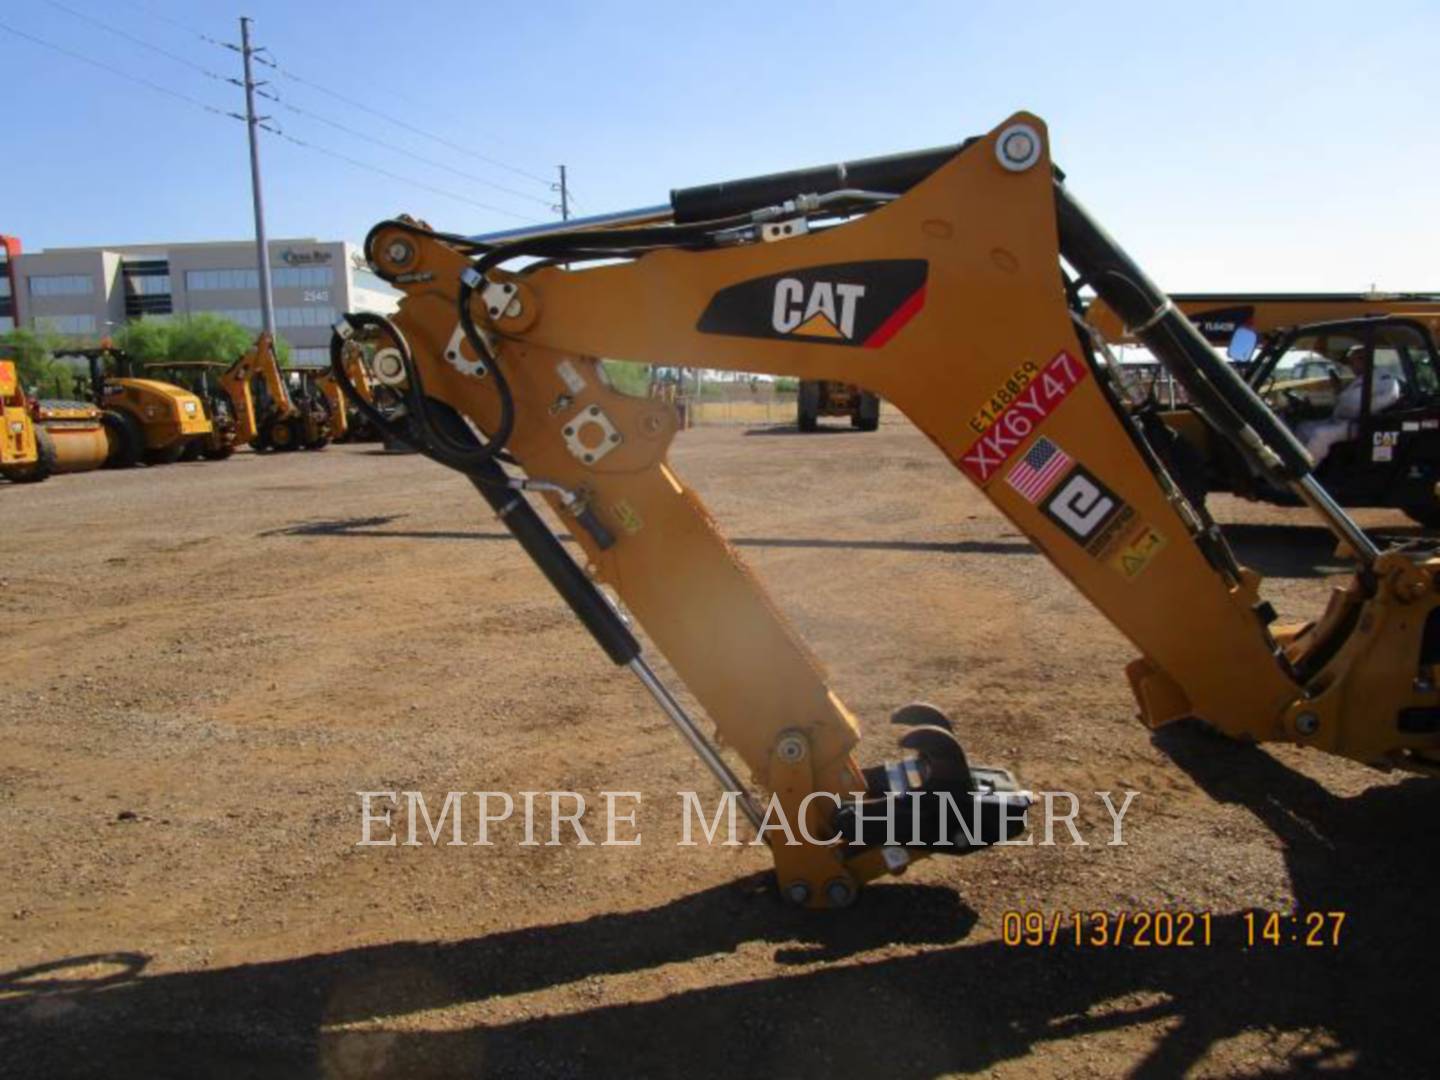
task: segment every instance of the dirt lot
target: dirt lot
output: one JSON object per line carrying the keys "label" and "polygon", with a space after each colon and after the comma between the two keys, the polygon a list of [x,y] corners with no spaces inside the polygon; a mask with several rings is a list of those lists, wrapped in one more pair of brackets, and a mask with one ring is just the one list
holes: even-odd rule
{"label": "dirt lot", "polygon": [[[0,491],[7,537],[0,602],[9,661],[0,698],[4,873],[0,885],[0,1073],[31,1076],[714,1075],[1274,1075],[1328,1070],[1413,1076],[1433,1071],[1434,923],[1421,910],[1440,896],[1436,786],[1300,753],[1239,748],[1189,730],[1151,739],[1138,724],[1121,669],[1134,652],[906,423],[891,415],[877,435],[712,428],[682,434],[673,457],[829,666],[837,692],[865,721],[867,763],[894,751],[889,710],[925,698],[952,711],[973,759],[1012,765],[1034,789],[1140,790],[1117,849],[1099,802],[1087,801],[1080,821],[1090,847],[1019,847],[921,863],[842,914],[815,916],[783,908],[764,885],[768,856],[751,848],[679,847],[677,790],[710,783],[629,674],[610,667],[460,478],[416,457],[385,456],[368,447],[71,477]],[[641,790],[641,847],[521,847],[518,825],[491,847],[360,847],[359,790],[454,790]],[[1156,910],[1213,912],[1212,946],[1188,948],[1007,947],[1000,938],[1005,911]],[[1336,563],[1325,535],[1294,512],[1215,502],[1284,615],[1318,612]],[[1346,911],[1339,948],[1243,947],[1245,910]],[[1375,512],[1366,524],[1412,534],[1400,516]]]}

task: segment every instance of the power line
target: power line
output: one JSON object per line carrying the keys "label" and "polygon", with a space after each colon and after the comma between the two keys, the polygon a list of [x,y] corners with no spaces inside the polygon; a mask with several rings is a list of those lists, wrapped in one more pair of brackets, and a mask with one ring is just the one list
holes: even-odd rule
{"label": "power line", "polygon": [[[245,122],[245,118],[239,114],[210,105],[192,96],[130,73],[18,29],[0,20],[0,28],[16,36],[125,80],[139,84],[153,91],[180,100],[214,115]],[[407,185],[437,194],[528,223],[534,220],[524,216],[368,163],[317,144],[296,138],[270,125],[260,124],[263,129],[294,144],[346,162],[352,166],[370,171]]]}
{"label": "power line", "polygon": [[335,150],[297,138],[274,126],[262,123],[258,127],[295,145],[338,159],[358,168],[364,169],[415,187],[425,190],[530,224],[537,224],[536,220],[459,194],[351,157]]}
{"label": "power line", "polygon": [[469,149],[446,138],[428,131],[406,121],[374,108],[344,94],[297,75],[273,62],[272,67],[283,77],[311,88],[378,117],[390,123],[456,151],[517,175],[548,186],[551,181],[519,167]]}
{"label": "power line", "polygon": [[[546,200],[422,156],[322,115],[292,104],[277,95],[256,89],[257,94],[295,113],[328,125],[429,166],[447,171],[514,196],[548,206]],[[244,87],[239,80],[220,75],[186,58],[69,7],[58,0],[46,0],[50,5],[143,47],[200,72],[213,79]],[[332,156],[343,157],[335,152],[283,135],[287,140]],[[471,199],[466,201],[524,221],[531,220]],[[271,67],[276,66],[261,56],[251,54],[256,61]],[[343,158],[360,167],[370,167],[353,159]],[[432,191],[452,195],[440,188],[430,187]],[[398,178],[397,174],[385,172],[384,175]],[[275,129],[266,129],[276,134],[284,134]],[[226,113],[233,118],[235,113]]]}
{"label": "power line", "polygon": [[[394,125],[462,154],[548,187],[552,181],[548,178],[488,155],[480,153],[393,115],[366,104],[341,92],[292,72],[272,59],[256,56],[256,61],[275,70],[280,76],[310,88],[384,120]],[[130,6],[143,13],[180,28],[206,42],[219,47],[234,50],[235,46],[212,37],[189,25],[159,14],[132,0]]]}
{"label": "power line", "polygon": [[45,0],[49,5],[83,21],[90,23],[140,46],[199,72],[211,79],[234,82],[185,57],[170,51],[87,14],[76,10],[56,0]]}
{"label": "power line", "polygon": [[358,130],[333,119],[295,105],[277,95],[256,91],[263,97],[298,115],[304,116],[384,148],[403,155],[423,164],[452,173],[461,177],[522,199],[549,206],[548,200],[495,182],[435,160],[417,154],[363,131]]}
{"label": "power line", "polygon": [[210,44],[225,48],[234,49],[232,45],[214,38],[195,28],[185,23],[152,10],[134,0],[130,0],[129,6],[150,17],[169,24],[185,31]]}
{"label": "power line", "polygon": [[134,75],[100,61],[88,57],[0,22],[0,28],[14,35],[81,62],[119,77],[142,85],[153,91],[178,99],[220,116],[233,115],[182,92],[160,85],[142,77]]}

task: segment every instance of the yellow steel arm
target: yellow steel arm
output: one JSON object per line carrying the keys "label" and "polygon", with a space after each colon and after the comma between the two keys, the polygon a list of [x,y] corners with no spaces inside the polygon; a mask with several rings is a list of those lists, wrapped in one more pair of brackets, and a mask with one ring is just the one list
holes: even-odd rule
{"label": "yellow steel arm", "polygon": [[263,380],[274,411],[268,420],[283,420],[295,416],[298,411],[294,405],[272,341],[267,333],[261,333],[250,349],[219,377],[219,384],[229,398],[235,415],[237,441],[243,443],[253,441],[259,432],[259,425],[251,382],[257,375]]}
{"label": "yellow steel arm", "polygon": [[[553,265],[476,275],[466,245],[405,222],[378,225],[367,245],[373,265],[407,293],[385,335],[412,366],[407,386],[493,434],[506,414],[494,367],[508,379],[513,425],[506,447],[528,477],[548,483],[551,506],[571,522],[590,576],[612,588],[692,691],[760,786],[793,812],[806,795],[875,790],[854,759],[859,725],[824,681],[824,673],[665,458],[676,424],[664,403],[622,396],[606,384],[596,356],[836,380],[864,385],[898,406],[1134,644],[1143,656],[1128,669],[1144,721],[1151,726],[1194,715],[1239,738],[1300,741],[1373,763],[1430,767],[1440,743],[1429,715],[1440,709],[1432,658],[1421,656],[1421,628],[1435,603],[1435,563],[1368,555],[1365,571],[1317,626],[1269,630],[1254,573],[1242,569],[1170,481],[1078,334],[1060,271],[1059,200],[1039,119],[1019,113],[882,208],[812,232],[800,213],[788,229],[753,230],[746,242],[695,250],[660,248],[628,262],[582,270]],[[794,847],[771,843],[781,881],[813,905],[842,900],[848,886],[895,866],[894,852],[867,843],[861,853],[806,842]],[[1095,271],[1108,289],[1145,294],[1119,263]],[[811,800],[805,816],[821,836],[835,833],[833,804]],[[487,340],[477,350],[457,319],[457,302],[472,288],[469,313]],[[1159,306],[1153,324],[1161,335],[1194,334],[1183,320]],[[1037,144],[1009,141],[1019,129]]]}

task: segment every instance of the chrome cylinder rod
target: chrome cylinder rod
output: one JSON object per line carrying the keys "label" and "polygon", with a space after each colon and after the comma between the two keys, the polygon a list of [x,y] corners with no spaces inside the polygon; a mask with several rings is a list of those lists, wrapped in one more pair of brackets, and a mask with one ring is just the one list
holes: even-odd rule
{"label": "chrome cylinder rod", "polygon": [[1381,553],[1379,549],[1360,527],[1339,505],[1312,474],[1305,474],[1292,487],[1312,509],[1316,511],[1332,531],[1349,546],[1366,569],[1371,569]]}
{"label": "chrome cylinder rod", "polygon": [[533,225],[467,237],[471,242],[483,244],[503,244],[557,233],[600,228],[617,228],[653,224],[662,224],[673,219],[673,212],[668,204],[659,204],[653,206]]}
{"label": "chrome cylinder rod", "polygon": [[762,823],[762,815],[742,783],[705,737],[693,720],[646,663],[643,657],[637,656],[627,664],[698,756],[720,783],[724,790],[735,793],[740,807],[757,831]]}

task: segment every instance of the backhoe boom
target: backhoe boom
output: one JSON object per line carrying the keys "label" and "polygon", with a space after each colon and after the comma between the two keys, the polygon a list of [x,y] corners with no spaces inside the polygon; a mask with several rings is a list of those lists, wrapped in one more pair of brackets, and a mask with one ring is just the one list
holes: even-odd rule
{"label": "backhoe boom", "polygon": [[[466,471],[550,576],[618,663],[633,664],[639,649],[616,648],[615,615],[591,583],[608,585],[697,698],[722,739],[745,763],[762,805],[770,796],[824,842],[789,845],[767,835],[786,896],[814,907],[843,905],[863,881],[945,848],[936,841],[951,799],[975,797],[985,844],[1011,835],[1027,800],[1006,773],[970,767],[937,709],[901,709],[908,759],[863,770],[856,755],[861,725],[827,684],[821,668],[665,457],[677,423],[665,403],[621,395],[606,383],[597,356],[848,382],[872,388],[904,412],[1138,648],[1129,676],[1147,725],[1195,715],[1234,737],[1302,742],[1376,764],[1429,768],[1440,741],[1429,718],[1440,706],[1420,631],[1435,606],[1434,564],[1378,551],[1317,486],[1295,441],[1054,178],[1043,123],[1021,112],[984,137],[957,147],[673,193],[673,212],[512,236],[499,244],[434,232],[408,219],[379,224],[366,242],[372,265],[407,294],[393,319],[358,315],[338,328],[331,359],[338,376],[354,334],[374,339],[376,377],[405,396],[413,437],[436,459]],[[1061,256],[1181,378],[1218,426],[1301,492],[1361,558],[1361,572],[1318,627],[1271,630],[1257,575],[1238,566],[1214,524],[1188,503],[1109,382],[1110,372],[1077,324],[1076,283],[1062,275]],[[584,573],[559,567],[565,551],[534,534],[522,488],[539,489],[572,530],[584,555]],[[908,823],[895,844],[858,819],[889,800]]]}

